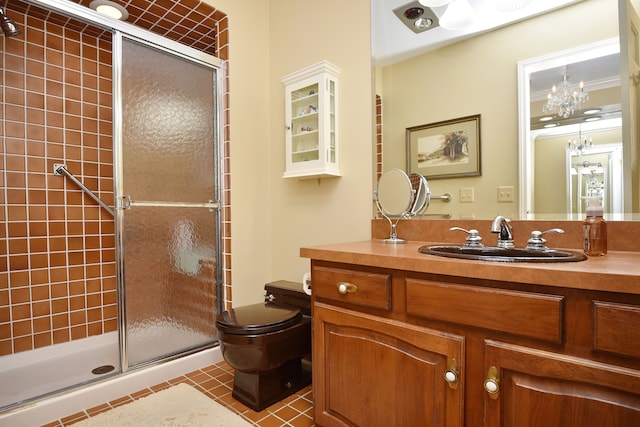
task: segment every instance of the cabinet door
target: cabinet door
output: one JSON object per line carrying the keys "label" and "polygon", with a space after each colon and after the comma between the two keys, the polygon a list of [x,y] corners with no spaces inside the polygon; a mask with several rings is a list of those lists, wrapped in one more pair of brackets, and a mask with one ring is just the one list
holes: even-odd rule
{"label": "cabinet door", "polygon": [[320,155],[320,138],[319,140],[321,122],[318,110],[320,107],[319,100],[320,84],[318,79],[308,79],[301,83],[287,88],[286,93],[288,102],[287,107],[287,120],[290,120],[290,126],[291,149],[290,156],[287,160],[293,165],[305,162],[321,160]]}
{"label": "cabinet door", "polygon": [[[315,423],[322,426],[360,426],[364,427],[417,426],[462,426],[463,372],[463,338],[400,322],[316,303],[313,312],[313,375],[315,399]],[[448,370],[455,371],[458,379],[449,384],[444,378]]]}
{"label": "cabinet door", "polygon": [[615,366],[493,341],[486,341],[486,364],[487,372],[495,366],[500,387],[494,395],[487,393],[485,400],[485,418],[487,427],[547,427],[551,426],[574,427],[621,427],[640,426],[640,371]]}

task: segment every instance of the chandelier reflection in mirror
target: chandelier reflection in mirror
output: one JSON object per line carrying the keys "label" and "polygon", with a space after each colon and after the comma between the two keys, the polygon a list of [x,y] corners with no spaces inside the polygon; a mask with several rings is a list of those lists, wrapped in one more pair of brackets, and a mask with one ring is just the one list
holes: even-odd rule
{"label": "chandelier reflection in mirror", "polygon": [[548,96],[547,102],[543,107],[543,113],[551,113],[556,114],[564,118],[567,118],[574,113],[577,108],[579,110],[583,103],[588,100],[588,93],[584,91],[584,82],[580,82],[577,89],[569,82],[566,65],[563,70],[563,81],[557,86],[553,85],[551,92]]}
{"label": "chandelier reflection in mirror", "polygon": [[568,143],[568,148],[571,154],[575,154],[581,156],[587,153],[593,144],[592,138],[583,137],[581,130],[581,126],[580,125],[578,137],[577,139],[570,139]]}

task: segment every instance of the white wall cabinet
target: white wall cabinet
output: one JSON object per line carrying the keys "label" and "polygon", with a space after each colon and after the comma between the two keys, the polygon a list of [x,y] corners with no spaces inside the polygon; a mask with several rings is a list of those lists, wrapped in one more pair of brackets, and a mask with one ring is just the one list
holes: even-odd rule
{"label": "white wall cabinet", "polygon": [[284,178],[319,178],[340,176],[338,144],[338,81],[340,69],[327,61],[323,61],[283,77],[282,80],[285,86],[286,124],[286,160]]}

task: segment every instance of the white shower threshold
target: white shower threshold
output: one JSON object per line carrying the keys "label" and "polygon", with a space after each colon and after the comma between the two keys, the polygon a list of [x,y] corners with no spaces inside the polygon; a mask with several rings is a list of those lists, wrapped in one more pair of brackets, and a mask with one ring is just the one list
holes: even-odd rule
{"label": "white shower threshold", "polygon": [[222,361],[221,349],[217,346],[160,364],[117,375],[107,380],[89,385],[58,395],[47,398],[4,412],[0,414],[0,427],[31,426],[39,426],[132,393],[137,391]]}

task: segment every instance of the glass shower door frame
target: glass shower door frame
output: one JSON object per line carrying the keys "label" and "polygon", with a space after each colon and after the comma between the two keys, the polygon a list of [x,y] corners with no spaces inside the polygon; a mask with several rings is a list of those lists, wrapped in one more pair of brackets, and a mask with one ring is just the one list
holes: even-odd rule
{"label": "glass shower door frame", "polygon": [[[163,38],[151,37],[152,41],[146,37],[142,38],[115,30],[113,34],[113,123],[114,169],[116,242],[118,307],[119,339],[122,373],[131,370],[128,353],[125,282],[124,225],[124,210],[131,207],[131,201],[125,196],[123,186],[123,122],[122,67],[123,39],[130,40],[212,69],[215,75],[214,115],[214,162],[216,169],[214,176],[214,199],[197,205],[192,203],[187,204],[170,202],[161,203],[166,207],[192,207],[200,209],[205,208],[215,212],[215,262],[218,267],[215,271],[215,289],[217,305],[215,309],[219,312],[222,307],[222,280],[223,274],[221,248],[222,241],[221,234],[221,180],[222,167],[220,154],[221,140],[220,107],[222,99],[221,91],[223,80],[223,61],[211,56]],[[135,365],[135,369],[154,365],[178,358],[211,346],[206,345],[200,348],[191,349],[166,356],[159,359]],[[150,206],[149,202],[138,202],[136,206]],[[150,202],[157,206],[156,202]]]}

